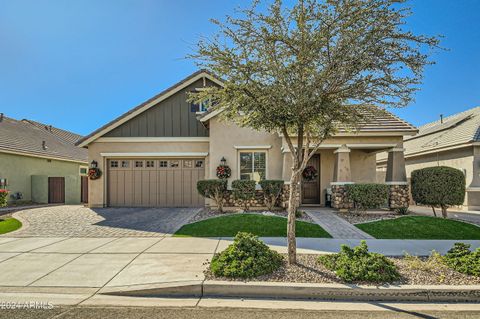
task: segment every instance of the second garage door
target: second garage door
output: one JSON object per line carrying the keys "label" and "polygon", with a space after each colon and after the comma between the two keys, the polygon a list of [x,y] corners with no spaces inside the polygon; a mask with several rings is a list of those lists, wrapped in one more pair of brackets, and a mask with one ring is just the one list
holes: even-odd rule
{"label": "second garage door", "polygon": [[199,207],[204,205],[204,200],[198,193],[196,189],[197,181],[204,178],[205,170],[205,163],[203,159],[142,159],[112,159],[108,160],[108,205],[115,207],[191,207]]}

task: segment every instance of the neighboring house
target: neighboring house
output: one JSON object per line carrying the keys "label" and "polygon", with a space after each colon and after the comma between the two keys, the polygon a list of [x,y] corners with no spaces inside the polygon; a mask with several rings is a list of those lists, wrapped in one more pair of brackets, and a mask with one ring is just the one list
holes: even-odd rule
{"label": "neighboring house", "polygon": [[[476,107],[447,117],[442,117],[438,120],[427,124],[420,127],[417,135],[405,138],[404,143],[407,176],[410,177],[412,171],[418,169],[435,166],[448,166],[462,170],[466,177],[466,181],[467,189],[464,207],[473,210],[480,210],[480,107]],[[386,170],[386,155],[379,154],[377,161],[380,180]]]}
{"label": "neighboring house", "polygon": [[[222,85],[221,81],[207,72],[199,71],[143,103],[80,140],[77,145],[88,148],[89,161],[95,161],[103,172],[101,179],[89,181],[89,206],[113,206],[202,206],[206,201],[197,194],[196,183],[199,179],[216,178],[216,169],[223,157],[232,170],[230,181],[237,179],[282,179],[288,182],[291,172],[291,158],[284,138],[280,135],[240,127],[221,118],[221,111],[206,112],[201,106],[187,103],[187,92],[192,92],[211,85]],[[405,188],[406,182],[402,143],[404,135],[414,135],[417,131],[415,127],[386,112],[384,116],[378,117],[366,124],[357,132],[340,131],[333,137],[326,140],[309,164],[317,169],[318,177],[312,181],[304,182],[301,200],[303,204],[324,205],[326,189],[332,189],[334,207],[342,207],[343,185],[356,182],[376,182],[376,152],[390,150],[391,167],[387,181],[393,187]]]}
{"label": "neighboring house", "polygon": [[1,112],[0,119],[0,187],[10,190],[9,202],[61,203],[72,204],[78,204],[87,200],[87,192],[88,182],[86,178],[88,167],[86,150],[76,147],[75,143],[82,136],[28,119],[19,121],[5,116]]}

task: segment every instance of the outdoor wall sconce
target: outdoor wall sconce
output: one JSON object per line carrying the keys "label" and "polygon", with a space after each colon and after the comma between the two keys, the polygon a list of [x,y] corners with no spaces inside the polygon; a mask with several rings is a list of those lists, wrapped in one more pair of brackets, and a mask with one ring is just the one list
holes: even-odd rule
{"label": "outdoor wall sconce", "polygon": [[228,161],[224,158],[226,157],[222,157],[220,161],[221,165],[224,166],[226,165],[226,161]]}
{"label": "outdoor wall sconce", "polygon": [[97,161],[93,160],[90,164],[90,167],[93,168],[97,168],[98,166],[98,165]]}

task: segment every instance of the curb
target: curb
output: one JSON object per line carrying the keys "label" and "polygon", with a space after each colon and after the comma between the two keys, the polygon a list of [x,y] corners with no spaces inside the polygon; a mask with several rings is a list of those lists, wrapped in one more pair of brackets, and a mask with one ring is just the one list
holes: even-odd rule
{"label": "curb", "polygon": [[462,286],[433,285],[429,286],[413,285],[387,286],[368,286],[333,284],[286,283],[268,282],[197,281],[191,282],[179,282],[160,284],[102,288],[99,294],[144,297],[176,297],[180,296],[228,298],[232,297],[239,298],[263,298],[286,299],[305,299],[347,301],[400,301],[433,302],[480,302],[480,285]]}

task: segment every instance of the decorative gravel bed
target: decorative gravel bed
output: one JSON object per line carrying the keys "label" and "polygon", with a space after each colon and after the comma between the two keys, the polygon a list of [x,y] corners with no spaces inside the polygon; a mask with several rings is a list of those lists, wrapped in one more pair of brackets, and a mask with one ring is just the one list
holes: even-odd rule
{"label": "decorative gravel bed", "polygon": [[[236,214],[243,214],[244,212],[243,210],[233,211],[226,211],[222,213],[218,211],[212,210],[205,208],[200,211],[187,222],[192,223],[211,218],[222,216],[226,216]],[[287,218],[288,213],[283,210],[273,211],[248,211],[247,214],[257,214],[269,216],[276,216],[283,217]],[[315,223],[308,214],[304,213],[303,212],[302,217],[296,219],[298,220],[313,223]]]}
{"label": "decorative gravel bed", "polygon": [[349,222],[349,223],[354,224],[364,223],[373,221],[397,218],[403,216],[393,212],[389,211],[377,211],[357,213],[351,212],[342,212],[334,211],[333,213]]}
{"label": "decorative gravel bed", "polygon": [[[281,268],[272,274],[250,279],[247,281],[293,282],[298,283],[346,283],[335,276],[335,273],[327,269],[317,261],[318,255],[306,254],[299,254],[297,257],[297,265],[290,266],[285,262]],[[480,278],[459,273],[441,264],[425,269],[412,268],[409,263],[403,258],[390,258],[397,266],[402,278],[398,281],[391,284],[396,285],[400,284],[417,285],[476,285],[480,284]],[[232,280],[234,279],[223,277],[215,277],[207,268],[205,275],[207,280]],[[372,285],[372,283],[356,282],[356,284],[365,284]],[[241,278],[236,281],[246,281]]]}

